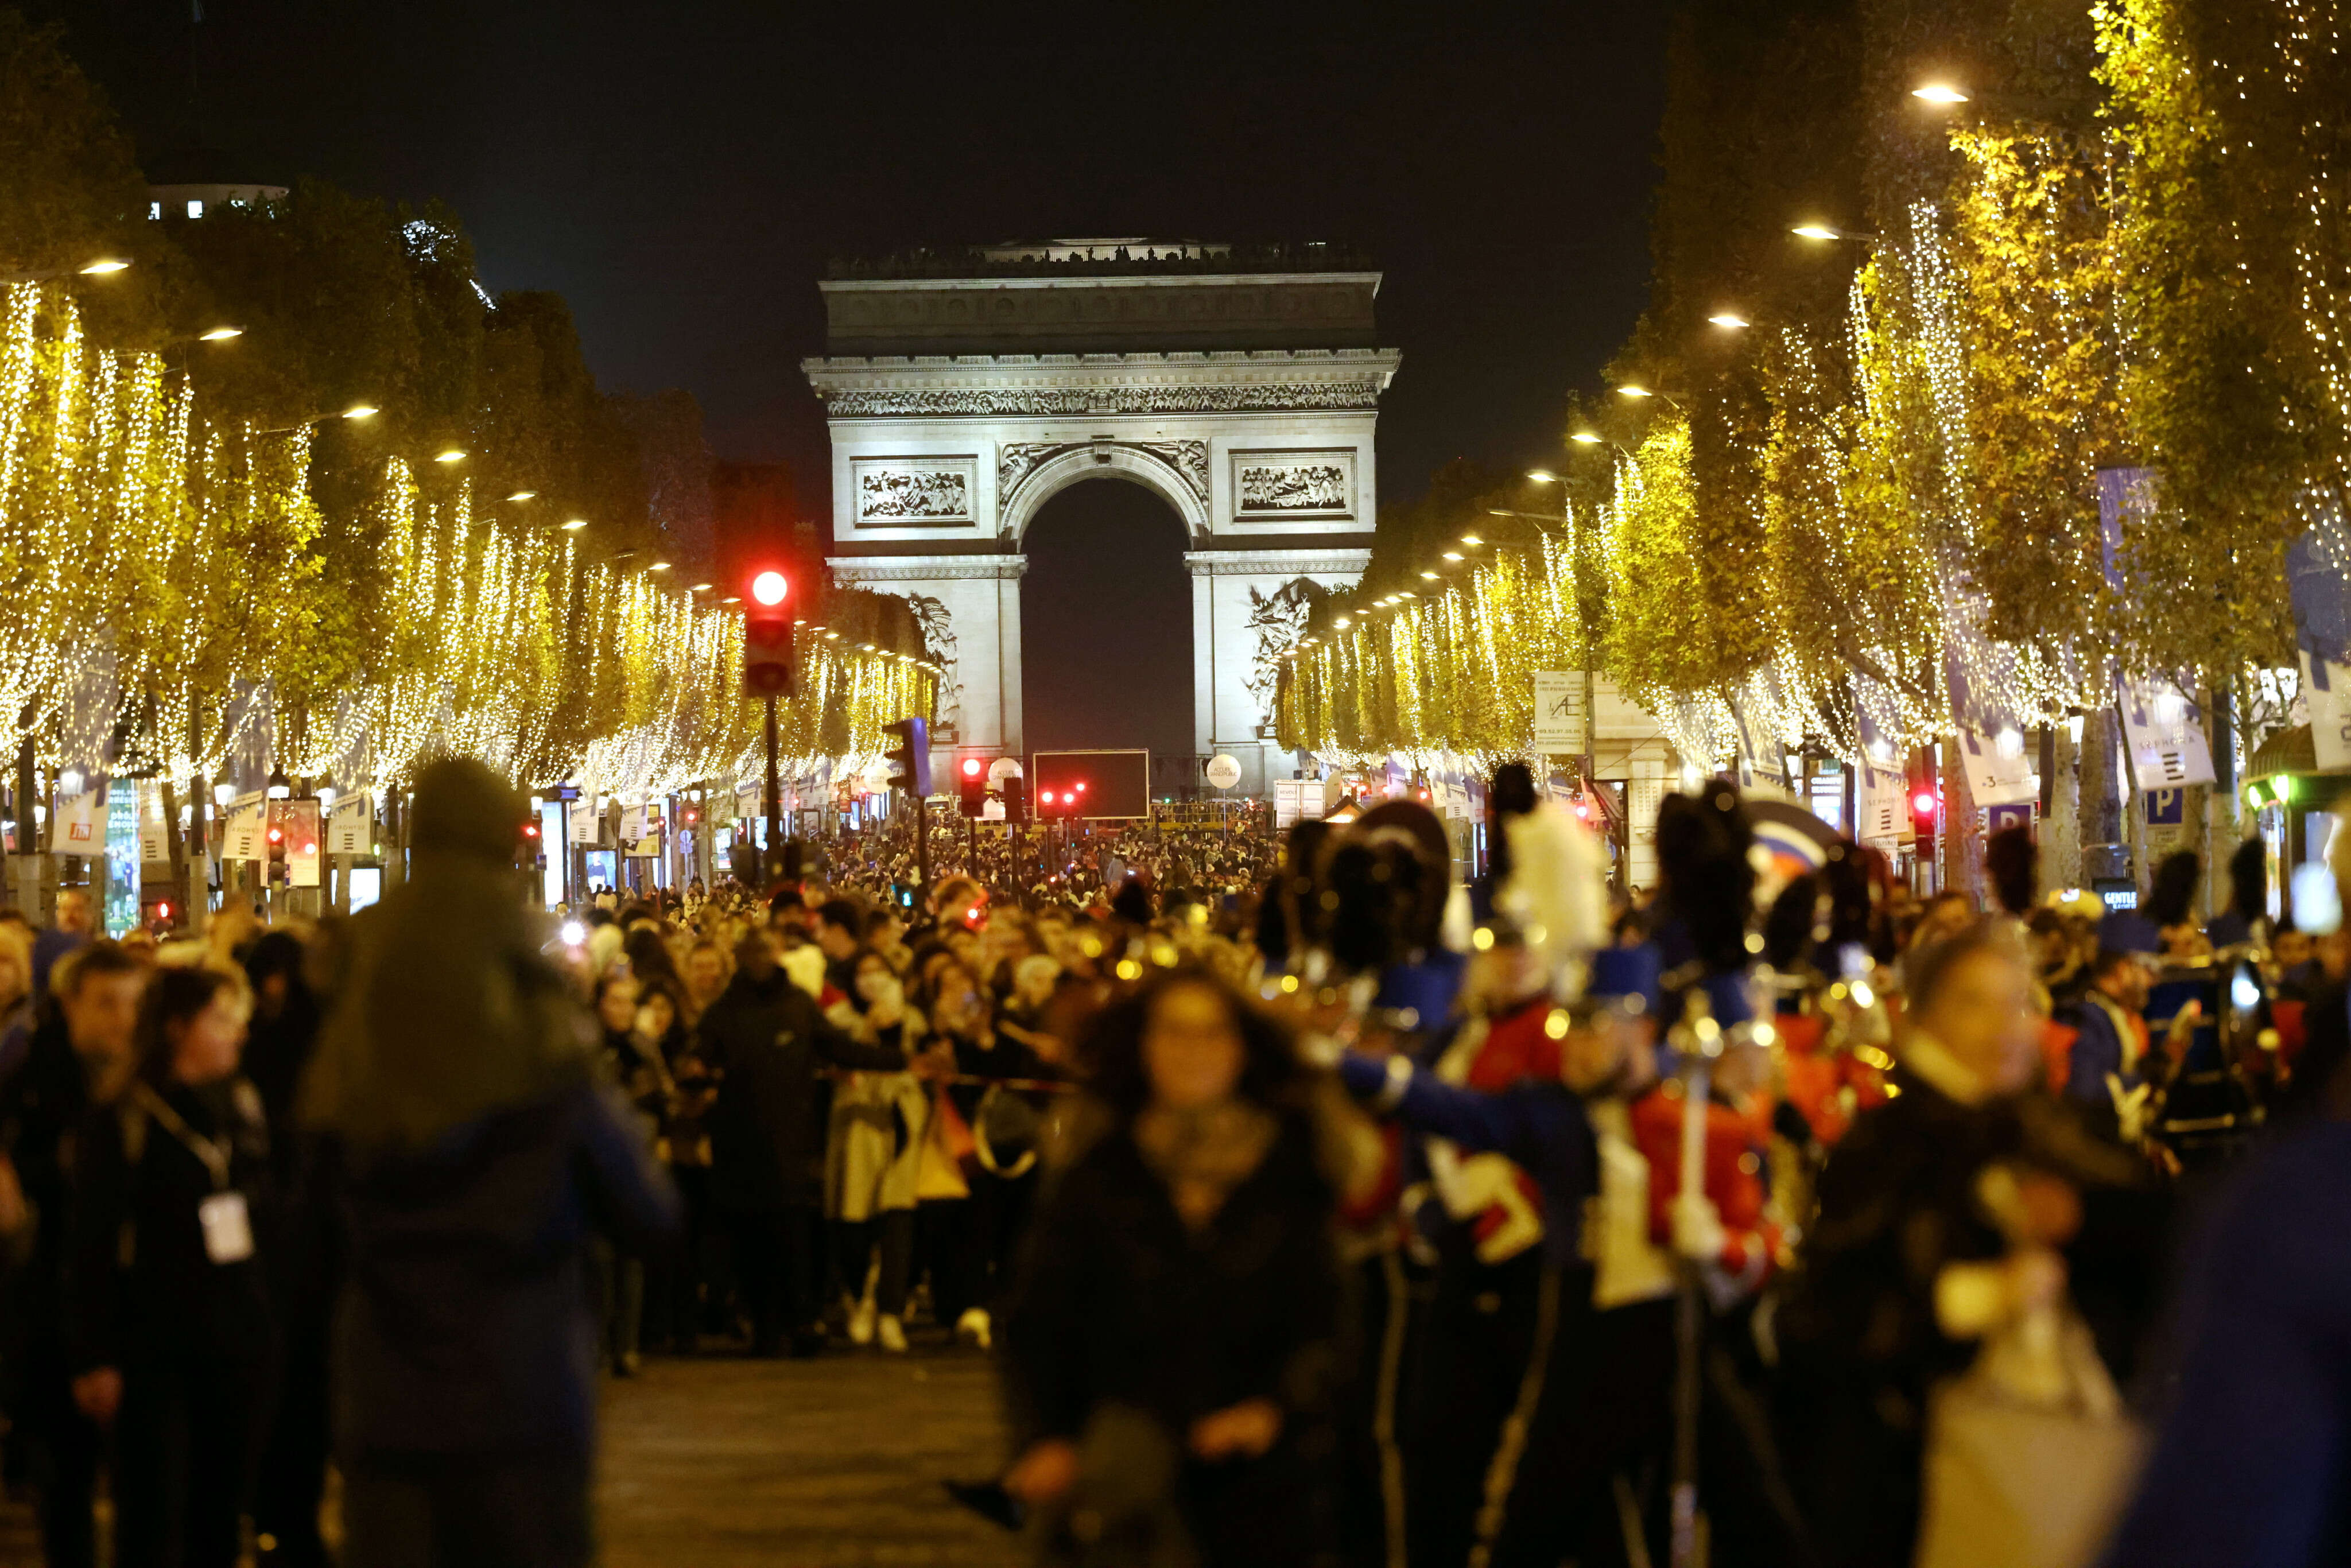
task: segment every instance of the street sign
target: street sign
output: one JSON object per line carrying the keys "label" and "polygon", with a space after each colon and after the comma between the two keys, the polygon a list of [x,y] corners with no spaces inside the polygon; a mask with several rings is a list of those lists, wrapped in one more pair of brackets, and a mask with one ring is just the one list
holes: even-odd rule
{"label": "street sign", "polygon": [[581,795],[580,788],[576,784],[567,783],[557,786],[551,792],[549,798],[556,801],[568,803],[579,800]]}
{"label": "street sign", "polygon": [[2022,828],[2029,831],[2032,830],[2037,813],[2037,802],[1996,804],[1986,808],[1987,831],[1995,833],[2010,828]]}
{"label": "street sign", "polygon": [[2186,819],[2185,805],[2185,789],[2179,788],[2163,788],[2147,790],[2144,795],[2144,821],[2150,828],[2184,826]]}
{"label": "street sign", "polygon": [[1243,773],[1238,759],[1228,754],[1219,753],[1209,760],[1206,766],[1206,775],[1208,784],[1219,789],[1228,789],[1238,784]]}
{"label": "street sign", "polygon": [[1532,673],[1534,750],[1543,756],[1573,756],[1586,750],[1583,682],[1579,672],[1539,671]]}

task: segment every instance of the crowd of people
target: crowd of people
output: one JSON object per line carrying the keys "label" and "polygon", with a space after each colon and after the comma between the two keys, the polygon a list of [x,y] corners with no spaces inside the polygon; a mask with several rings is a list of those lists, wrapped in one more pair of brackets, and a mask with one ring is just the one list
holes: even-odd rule
{"label": "crowd of people", "polygon": [[597,1385],[663,1354],[902,1354],[925,1335],[997,1358],[1012,1439],[1000,1473],[956,1490],[1052,1563],[1349,1564],[2090,1564],[2339,1561],[2347,1264],[2326,1204],[2350,1155],[2351,938],[2272,921],[2257,845],[2234,859],[2228,907],[2199,920],[2199,866],[2167,862],[2131,912],[2042,901],[2029,837],[1992,840],[1990,902],[1911,895],[1879,855],[1823,832],[1816,857],[1763,864],[1739,790],[1715,780],[1662,808],[1657,887],[1637,902],[1609,894],[1599,848],[1516,768],[1496,778],[1493,872],[1460,886],[1441,824],[1404,800],[1272,838],[1080,835],[1038,883],[939,863],[910,909],[911,843],[883,832],[840,841],[799,883],[593,897],[551,919],[523,903],[513,792],[479,765],[446,762],[417,781],[410,875],[361,916],[296,931],[221,915],[204,937],[139,949],[99,936],[74,896],[43,932],[0,918],[0,1364],[10,1479],[37,1494],[48,1563],[95,1568],[101,1475],[116,1563],[236,1563],[329,1562],[319,1505],[333,1467],[346,1564],[586,1563]]}

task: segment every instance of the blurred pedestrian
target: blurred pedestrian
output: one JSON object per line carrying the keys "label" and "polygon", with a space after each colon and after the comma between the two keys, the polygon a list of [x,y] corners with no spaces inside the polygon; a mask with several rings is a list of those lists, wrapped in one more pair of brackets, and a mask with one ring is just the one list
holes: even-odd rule
{"label": "blurred pedestrian", "polygon": [[587,1239],[601,1226],[635,1245],[654,1246],[675,1230],[677,1204],[626,1109],[594,1081],[591,1030],[514,894],[512,865],[522,800],[479,762],[445,760],[425,768],[413,796],[411,877],[352,922],[351,940],[302,1103],[339,1165],[350,1228],[350,1277],[336,1332],[337,1450],[344,1482],[345,1568],[586,1564],[592,1557],[589,1492],[595,1431],[595,1327],[584,1273]]}
{"label": "blurred pedestrian", "polygon": [[69,1256],[66,1234],[77,1133],[94,1105],[112,1099],[127,1078],[146,969],[118,945],[103,940],[85,945],[60,960],[51,985],[57,1006],[37,1027],[22,1066],[0,1089],[0,1143],[35,1220],[30,1256],[12,1281],[0,1366],[7,1375],[7,1407],[14,1438],[22,1442],[38,1504],[45,1560],[53,1568],[89,1568],[95,1562],[93,1490],[102,1450],[101,1432],[72,1398],[64,1284]]}
{"label": "blurred pedestrian", "polygon": [[897,1048],[856,1043],[823,1018],[813,997],[784,971],[774,936],[756,931],[737,949],[737,971],[726,992],[703,1016],[698,1032],[718,1087],[705,1124],[712,1141],[711,1202],[732,1239],[734,1269],[752,1312],[754,1354],[813,1355],[822,1343],[817,1322],[817,1239],[826,1144],[825,1104],[818,1077],[820,1063],[890,1072],[909,1065]]}
{"label": "blurred pedestrian", "polygon": [[1196,1560],[1206,1565],[1312,1563],[1332,1540],[1327,1404],[1338,1367],[1340,1278],[1332,1236],[1335,1188],[1319,1163],[1317,1132],[1303,1104],[1301,1071],[1287,1037],[1211,977],[1172,970],[1102,1015],[1089,1048],[1101,1131],[1059,1177],[1038,1221],[1003,1336],[1019,1454],[1005,1486],[1040,1512],[1035,1537],[1044,1562],[1134,1563]]}
{"label": "blurred pedestrian", "polygon": [[319,1525],[329,1451],[329,1339],[334,1294],[340,1282],[340,1248],[330,1204],[313,1178],[313,1135],[298,1125],[295,1111],[299,1084],[316,1047],[320,1022],[319,1002],[306,976],[308,950],[291,932],[272,931],[253,943],[245,963],[255,1006],[241,1061],[242,1073],[256,1091],[266,1120],[276,1236],[264,1252],[279,1343],[275,1406],[256,1475],[254,1512],[259,1567],[310,1568],[329,1561]]}
{"label": "blurred pedestrian", "polygon": [[78,1133],[69,1224],[68,1325],[74,1398],[84,1416],[113,1430],[114,1563],[120,1568],[171,1563],[194,1568],[235,1568],[270,1404],[275,1345],[271,1299],[260,1249],[268,1229],[268,1134],[259,1093],[236,1072],[252,1001],[242,975],[208,967],[168,967],[152,975],[138,1017],[132,1077],[118,1101],[93,1108]]}

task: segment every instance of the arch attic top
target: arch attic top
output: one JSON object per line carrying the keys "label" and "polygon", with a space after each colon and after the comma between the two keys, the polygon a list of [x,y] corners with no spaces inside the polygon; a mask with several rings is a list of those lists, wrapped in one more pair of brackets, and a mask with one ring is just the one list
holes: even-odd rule
{"label": "arch attic top", "polygon": [[828,318],[828,357],[863,359],[1269,350],[1364,350],[1377,347],[1374,307],[1382,276],[1365,256],[1345,246],[1311,242],[1256,247],[1185,240],[1098,238],[1014,243],[953,250],[907,252],[877,260],[836,262],[820,285]]}

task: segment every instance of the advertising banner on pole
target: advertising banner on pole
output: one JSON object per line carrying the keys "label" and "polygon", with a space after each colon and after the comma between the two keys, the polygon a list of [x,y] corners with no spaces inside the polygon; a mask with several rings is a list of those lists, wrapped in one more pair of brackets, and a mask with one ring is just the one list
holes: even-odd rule
{"label": "advertising banner on pole", "polygon": [[321,886],[322,842],[320,803],[314,798],[280,801],[281,821],[286,833],[285,843],[288,886],[298,888]]}
{"label": "advertising banner on pole", "polygon": [[2038,800],[2039,789],[2021,745],[2021,733],[2011,753],[1995,738],[1964,727],[1959,734],[1959,747],[1973,800],[1979,808],[2019,804]]}
{"label": "advertising banner on pole", "polygon": [[373,853],[372,821],[370,799],[364,791],[355,791],[336,800],[329,814],[326,833],[326,852],[335,855],[365,856]]}
{"label": "advertising banner on pole", "polygon": [[258,792],[236,799],[230,807],[223,827],[221,859],[225,862],[234,861],[257,862],[264,860],[266,852],[265,833],[267,801]]}
{"label": "advertising banner on pole", "polygon": [[78,794],[59,798],[50,819],[51,854],[92,856],[103,853],[102,787],[93,786]]}
{"label": "advertising banner on pole", "polygon": [[140,858],[144,864],[168,864],[170,860],[169,841],[159,792],[142,785],[139,790],[138,838]]}
{"label": "advertising banner on pole", "polygon": [[569,838],[573,845],[594,849],[600,842],[602,814],[589,800],[570,802],[566,808],[569,822]]}
{"label": "advertising banner on pole", "polygon": [[2216,776],[2199,709],[2178,687],[2166,680],[2121,683],[2119,705],[2137,786],[2144,790],[2180,785],[2214,782]]}
{"label": "advertising banner on pole", "polygon": [[2306,649],[2301,653],[2303,706],[2306,708],[2317,768],[2324,770],[2351,769],[2351,666],[2314,657]]}
{"label": "advertising banner on pole", "polygon": [[1865,844],[1891,847],[1908,835],[1910,821],[1907,809],[1905,776],[1900,772],[1883,770],[1864,763],[1856,765],[1857,841]]}
{"label": "advertising banner on pole", "polygon": [[1532,673],[1534,750],[1543,756],[1579,756],[1586,750],[1583,682],[1579,672],[1539,671]]}

